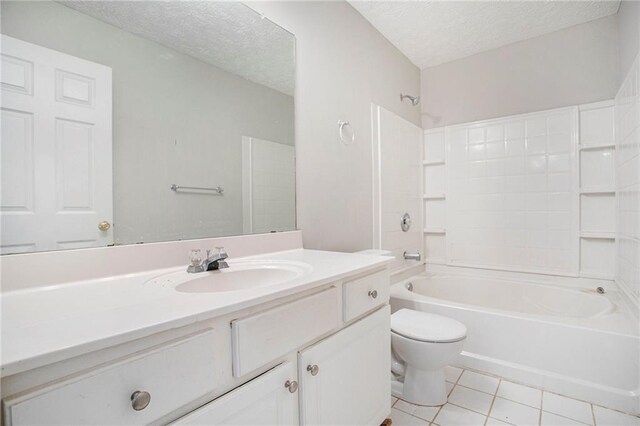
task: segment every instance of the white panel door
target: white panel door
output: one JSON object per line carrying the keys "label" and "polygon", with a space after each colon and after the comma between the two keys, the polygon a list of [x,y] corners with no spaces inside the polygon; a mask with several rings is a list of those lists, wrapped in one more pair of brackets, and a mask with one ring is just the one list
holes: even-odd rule
{"label": "white panel door", "polygon": [[2,64],[0,70],[1,96],[1,200],[0,213],[2,226],[1,253],[12,253],[103,246],[113,243],[113,228],[103,231],[97,227],[102,220],[112,223],[112,81],[110,68],[3,35],[1,49]]}
{"label": "white panel door", "polygon": [[[244,425],[248,426],[261,425],[291,425],[298,424],[297,407],[298,400],[296,388],[295,377],[295,366],[290,363],[285,363],[227,394],[221,397],[180,419],[173,424],[184,425],[225,425],[229,426]],[[284,386],[289,382],[289,387]]]}
{"label": "white panel door", "polygon": [[390,378],[389,374],[390,362],[390,309],[388,305],[374,313],[304,351],[299,353],[300,415],[302,425],[378,425],[390,414]]}

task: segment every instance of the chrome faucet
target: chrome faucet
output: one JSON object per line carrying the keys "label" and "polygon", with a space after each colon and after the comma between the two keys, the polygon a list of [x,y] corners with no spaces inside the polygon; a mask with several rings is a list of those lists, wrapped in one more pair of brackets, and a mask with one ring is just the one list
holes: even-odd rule
{"label": "chrome faucet", "polygon": [[203,261],[201,250],[192,250],[190,256],[191,264],[187,267],[187,272],[192,273],[196,273],[215,270],[224,269],[229,267],[228,263],[224,260],[228,258],[228,256],[224,247],[216,247],[216,250],[206,250],[206,257]]}
{"label": "chrome faucet", "polygon": [[406,251],[403,254],[403,258],[406,260],[413,260],[420,261],[421,259],[421,255],[419,252],[411,253],[410,253]]}

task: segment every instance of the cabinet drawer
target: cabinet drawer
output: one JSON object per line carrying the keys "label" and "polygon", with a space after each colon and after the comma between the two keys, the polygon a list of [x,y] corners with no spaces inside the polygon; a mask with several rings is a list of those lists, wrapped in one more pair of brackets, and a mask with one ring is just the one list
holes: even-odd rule
{"label": "cabinet drawer", "polygon": [[336,328],[339,324],[338,291],[334,286],[321,292],[248,317],[232,321],[233,373],[235,377],[240,377],[296,349],[306,343]]}
{"label": "cabinet drawer", "polygon": [[390,285],[388,271],[384,270],[379,272],[368,275],[352,281],[345,282],[343,285],[343,316],[345,323],[388,302],[390,290]]}
{"label": "cabinet drawer", "polygon": [[[214,350],[214,330],[209,330],[117,362],[38,390],[6,399],[4,403],[6,425],[49,424],[73,425],[110,424],[146,424],[157,420],[186,404],[215,390],[216,380]],[[145,408],[138,411],[133,409],[132,394],[137,391],[144,391],[150,393],[150,401]]]}

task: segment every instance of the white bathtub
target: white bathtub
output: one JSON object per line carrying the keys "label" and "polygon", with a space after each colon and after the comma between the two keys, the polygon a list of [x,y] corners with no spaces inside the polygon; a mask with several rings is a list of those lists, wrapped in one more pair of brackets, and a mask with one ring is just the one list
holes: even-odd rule
{"label": "white bathtub", "polygon": [[[468,327],[468,335],[463,352],[453,364],[499,375],[512,380],[551,391],[640,415],[640,342],[637,323],[621,307],[614,289],[599,295],[594,288],[569,287],[558,284],[515,281],[502,278],[436,273],[425,273],[393,285],[391,293],[392,310],[407,308],[445,315],[463,322]],[[413,291],[407,289],[407,283],[412,283]]]}

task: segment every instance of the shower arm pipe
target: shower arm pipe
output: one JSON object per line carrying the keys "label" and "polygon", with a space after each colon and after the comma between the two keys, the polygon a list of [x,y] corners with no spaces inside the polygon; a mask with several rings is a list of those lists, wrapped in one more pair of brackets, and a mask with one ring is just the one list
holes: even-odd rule
{"label": "shower arm pipe", "polygon": [[419,104],[420,102],[420,96],[413,96],[401,93],[400,96],[401,103],[405,98],[410,100],[412,105],[415,106]]}

